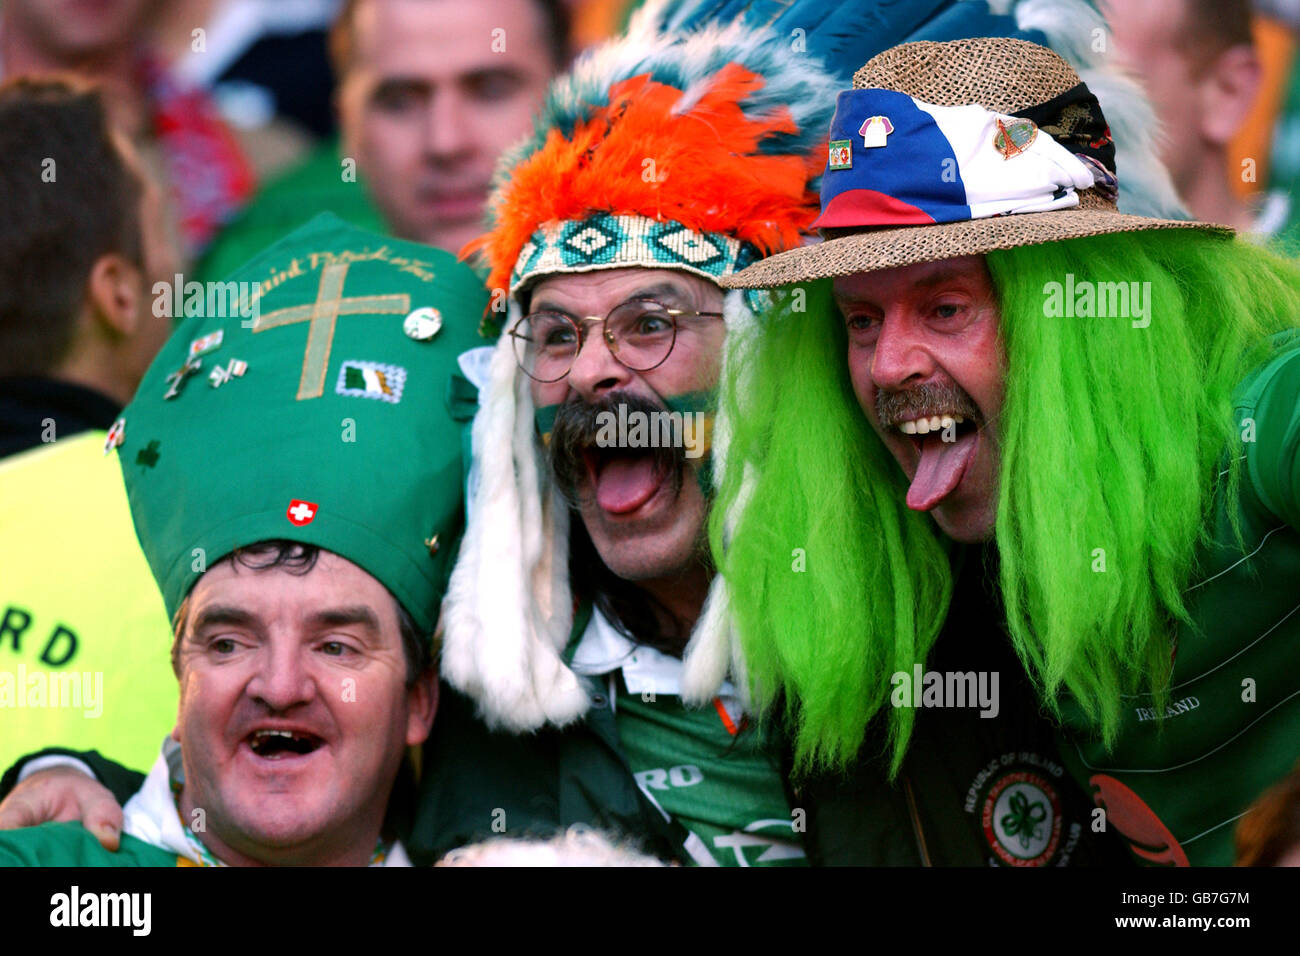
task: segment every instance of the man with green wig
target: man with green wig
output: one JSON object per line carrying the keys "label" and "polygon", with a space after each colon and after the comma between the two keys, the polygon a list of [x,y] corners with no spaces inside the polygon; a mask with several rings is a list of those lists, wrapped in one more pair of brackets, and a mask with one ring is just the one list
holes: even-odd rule
{"label": "man with green wig", "polygon": [[118,423],[116,445],[138,538],[176,627],[170,658],[181,689],[176,723],[151,771],[123,807],[123,834],[115,854],[83,823],[59,822],[0,832],[0,865],[124,866],[313,865],[410,865],[402,842],[413,784],[403,758],[429,735],[439,692],[431,644],[462,518],[459,427],[448,410],[449,383],[462,353],[473,344],[486,296],[473,271],[441,251],[366,233],[323,214],[249,262],[231,279],[253,300],[244,317],[192,316],[172,334]]}
{"label": "man with green wig", "polygon": [[[967,759],[950,745],[955,721],[977,726],[985,689],[1000,673],[1002,705],[1053,717],[1066,769],[1095,801],[1091,829],[1120,833],[1140,862],[1168,865],[1231,864],[1233,822],[1300,754],[1300,378],[1300,272],[1210,224],[1126,216],[1116,210],[1114,144],[1095,97],[1056,53],[1018,40],[975,40],[900,45],[873,58],[838,97],[817,225],[826,241],[769,258],[721,281],[726,286],[775,289],[772,313],[756,332],[732,344],[749,362],[724,384],[735,424],[711,535],[756,693],[794,725],[796,765],[811,792],[826,789],[851,802],[887,778],[902,786],[929,763]],[[1050,770],[1012,753],[971,771],[963,814],[983,825],[992,856],[1023,864],[1057,837]],[[822,772],[856,764],[848,778]],[[921,805],[946,796],[917,792]]]}

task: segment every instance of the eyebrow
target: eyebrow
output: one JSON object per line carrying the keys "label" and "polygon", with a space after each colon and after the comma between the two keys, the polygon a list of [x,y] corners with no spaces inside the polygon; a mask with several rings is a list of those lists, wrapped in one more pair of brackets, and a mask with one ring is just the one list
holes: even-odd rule
{"label": "eyebrow", "polygon": [[210,627],[214,624],[251,624],[257,619],[255,615],[251,614],[239,607],[232,605],[217,604],[204,607],[194,619],[194,630],[198,631],[200,627]]}
{"label": "eyebrow", "polygon": [[[679,305],[684,304],[687,296],[681,289],[671,283],[662,282],[640,288],[628,295],[622,302],[645,298],[660,300],[669,299],[668,305]],[[566,315],[574,315],[571,311],[560,306],[549,303],[544,296],[540,303],[530,303],[532,311],[553,311],[562,313]]]}
{"label": "eyebrow", "polygon": [[464,86],[500,78],[500,79],[523,80],[527,78],[525,72],[518,67],[511,65],[483,67],[471,70],[456,77],[456,82]]}
{"label": "eyebrow", "polygon": [[[357,624],[363,625],[378,634],[381,623],[373,610],[363,604],[327,609],[315,612],[308,619],[309,627],[317,630]],[[260,617],[237,606],[229,605],[213,605],[202,610],[194,619],[191,631],[197,633],[207,628],[222,626],[233,626],[254,629],[260,624]]]}
{"label": "eyebrow", "polygon": [[259,622],[257,616],[236,606],[228,605],[213,605],[205,608],[193,618],[190,630],[193,635],[205,629],[216,626],[235,626],[251,628]]}
{"label": "eyebrow", "polygon": [[944,268],[936,271],[927,276],[916,281],[915,285],[923,287],[931,287],[951,281],[965,281],[965,276],[958,270],[950,268]]}
{"label": "eyebrow", "polygon": [[319,629],[359,624],[365,626],[377,633],[380,629],[380,623],[378,617],[370,607],[362,605],[355,605],[338,608],[332,608],[316,612],[310,616],[309,621],[312,626]]}
{"label": "eyebrow", "polygon": [[[950,281],[965,282],[965,276],[956,269],[948,268],[942,268],[922,278],[915,280],[914,287],[929,289]],[[833,297],[837,304],[846,303],[864,303],[869,305],[876,304],[868,297],[856,296],[835,291]]]}
{"label": "eyebrow", "polygon": [[379,80],[371,90],[369,96],[372,101],[382,96],[400,93],[413,93],[427,96],[431,89],[431,85],[426,80],[415,77],[394,76]]}

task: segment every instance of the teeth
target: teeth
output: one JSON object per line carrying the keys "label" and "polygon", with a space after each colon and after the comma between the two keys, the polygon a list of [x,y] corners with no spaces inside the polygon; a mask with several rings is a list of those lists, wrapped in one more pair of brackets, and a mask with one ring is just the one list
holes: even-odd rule
{"label": "teeth", "polygon": [[258,730],[255,735],[259,738],[271,736],[280,736],[292,739],[294,735],[293,733],[285,730],[266,729],[268,730]]}
{"label": "teeth", "polygon": [[965,422],[964,415],[937,415],[935,416],[921,417],[914,420],[901,422],[897,426],[902,433],[910,435],[918,434],[922,435],[940,431]]}

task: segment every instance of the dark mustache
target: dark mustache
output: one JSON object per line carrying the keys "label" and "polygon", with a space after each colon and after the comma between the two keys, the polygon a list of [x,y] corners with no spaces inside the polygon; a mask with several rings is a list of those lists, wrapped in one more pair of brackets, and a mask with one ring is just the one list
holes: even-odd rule
{"label": "dark mustache", "polygon": [[614,392],[594,403],[573,400],[567,401],[558,409],[552,428],[548,451],[549,464],[558,488],[572,506],[580,505],[578,489],[588,475],[585,454],[589,449],[598,455],[651,457],[658,474],[671,476],[674,493],[680,492],[686,461],[686,447],[670,443],[656,447],[634,448],[599,447],[596,440],[601,429],[600,417],[605,412],[618,418],[620,406],[625,408],[625,417],[639,411],[646,415],[667,411],[666,407],[643,396],[622,392]]}
{"label": "dark mustache", "polygon": [[876,397],[877,420],[884,426],[892,426],[924,416],[960,415],[969,420],[981,418],[974,402],[966,392],[954,383],[948,382],[924,384],[900,391],[878,391]]}

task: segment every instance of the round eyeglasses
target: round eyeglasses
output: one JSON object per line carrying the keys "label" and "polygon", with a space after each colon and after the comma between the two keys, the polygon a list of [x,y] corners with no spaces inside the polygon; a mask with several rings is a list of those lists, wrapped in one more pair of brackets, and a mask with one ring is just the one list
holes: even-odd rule
{"label": "round eyeglasses", "polygon": [[526,374],[540,383],[552,383],[567,377],[585,341],[585,325],[591,321],[602,325],[602,336],[615,359],[633,371],[650,371],[666,361],[675,344],[680,320],[698,318],[723,318],[723,313],[670,309],[651,299],[632,299],[617,306],[604,318],[591,316],[575,319],[561,312],[545,310],[532,313],[520,319],[508,333],[513,338],[517,363]]}

